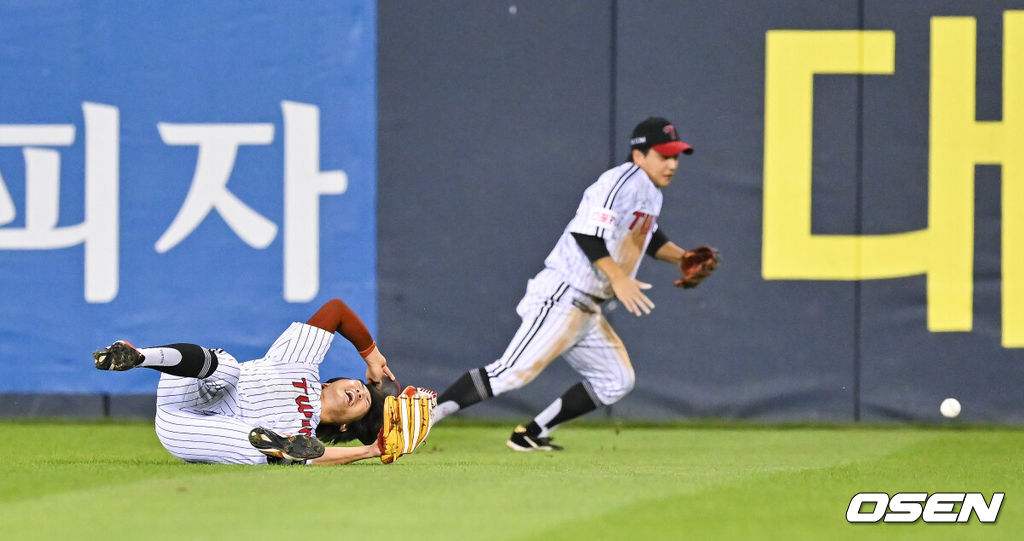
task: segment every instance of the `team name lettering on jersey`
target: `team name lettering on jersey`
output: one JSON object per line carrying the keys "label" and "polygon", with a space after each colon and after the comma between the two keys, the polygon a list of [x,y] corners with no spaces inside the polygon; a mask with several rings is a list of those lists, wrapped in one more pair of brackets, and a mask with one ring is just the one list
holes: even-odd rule
{"label": "team name lettering on jersey", "polygon": [[630,230],[634,230],[639,222],[641,227],[640,232],[645,235],[649,232],[654,222],[654,216],[640,211],[633,212],[634,218],[629,227]]}
{"label": "team name lettering on jersey", "polygon": [[308,436],[312,436],[313,428],[310,420],[313,415],[313,409],[308,396],[308,383],[305,377],[299,381],[293,381],[292,385],[297,388],[301,389],[304,393],[295,398],[295,402],[298,406],[298,410],[305,418],[302,422],[303,428],[298,431]]}

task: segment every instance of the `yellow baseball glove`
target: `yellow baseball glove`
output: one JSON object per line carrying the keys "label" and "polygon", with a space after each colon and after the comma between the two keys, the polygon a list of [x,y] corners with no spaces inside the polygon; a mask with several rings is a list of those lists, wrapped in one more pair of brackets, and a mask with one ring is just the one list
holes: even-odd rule
{"label": "yellow baseball glove", "polygon": [[383,463],[390,464],[404,454],[410,453],[423,443],[429,433],[432,421],[432,410],[436,405],[436,392],[425,389],[408,386],[397,396],[388,396],[385,400],[383,426],[378,436],[377,444],[381,452],[380,458]]}

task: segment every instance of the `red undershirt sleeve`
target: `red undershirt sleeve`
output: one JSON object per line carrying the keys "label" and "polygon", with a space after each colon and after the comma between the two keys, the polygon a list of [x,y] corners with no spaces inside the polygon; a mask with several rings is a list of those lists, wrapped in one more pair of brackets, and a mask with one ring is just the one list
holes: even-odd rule
{"label": "red undershirt sleeve", "polygon": [[363,322],[341,299],[332,299],[326,303],[308,320],[307,324],[332,332],[338,332],[350,342],[358,351],[364,357],[372,352],[375,346],[374,340]]}

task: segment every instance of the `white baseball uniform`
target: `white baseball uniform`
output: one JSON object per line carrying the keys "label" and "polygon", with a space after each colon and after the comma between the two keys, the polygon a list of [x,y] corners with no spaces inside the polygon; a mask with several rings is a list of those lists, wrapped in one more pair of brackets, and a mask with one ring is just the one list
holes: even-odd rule
{"label": "white baseball uniform", "polygon": [[545,268],[529,281],[526,293],[516,309],[523,321],[503,356],[485,367],[492,393],[496,396],[527,384],[560,354],[587,381],[596,401],[607,405],[616,402],[631,390],[635,381],[634,372],[624,345],[602,313],[601,302],[614,296],[608,278],[591,263],[572,235],[578,233],[603,238],[611,258],[633,279],[657,225],[663,199],[662,193],[639,166],[628,161],[603,173],[585,192],[574,217],[568,224],[554,248],[545,260]]}
{"label": "white baseball uniform", "polygon": [[304,434],[315,436],[315,429],[320,420],[322,387],[318,370],[334,337],[334,333],[296,321],[277,339],[261,359],[241,363],[222,349],[214,349],[218,362],[218,369],[208,378],[200,379],[163,374],[160,380],[157,399],[156,430],[159,440],[171,454],[187,462],[266,464],[268,458],[249,443],[248,434],[253,427],[261,426],[282,434]]}

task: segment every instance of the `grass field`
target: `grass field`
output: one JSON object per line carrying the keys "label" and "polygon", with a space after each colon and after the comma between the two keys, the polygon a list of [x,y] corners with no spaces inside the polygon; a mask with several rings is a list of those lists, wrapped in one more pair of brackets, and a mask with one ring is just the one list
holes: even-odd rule
{"label": "grass field", "polygon": [[[0,536],[4,539],[292,539],[537,539],[630,539],[637,540],[686,539],[1021,539],[1024,534],[1024,432],[1012,429],[980,428],[765,427],[743,426],[571,424],[557,431],[557,441],[568,448],[560,453],[513,453],[503,446],[510,426],[454,422],[436,427],[424,448],[388,467],[371,461],[333,468],[185,465],[162,450],[150,424],[0,422],[4,436],[0,449]],[[997,524],[937,524],[848,524],[844,516],[852,495],[859,492],[960,492],[1007,493]]]}

